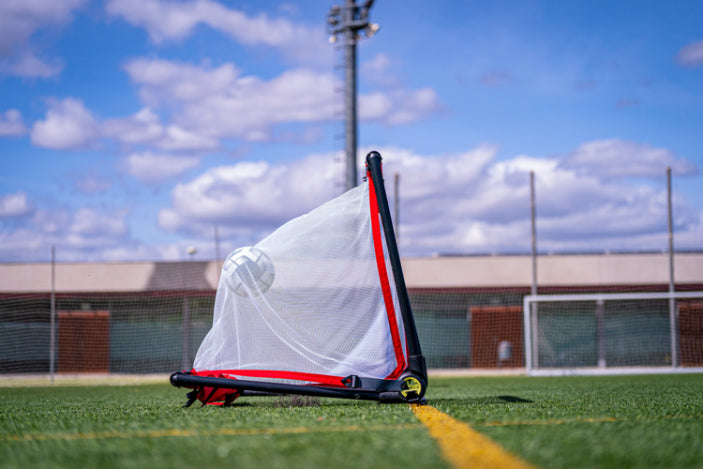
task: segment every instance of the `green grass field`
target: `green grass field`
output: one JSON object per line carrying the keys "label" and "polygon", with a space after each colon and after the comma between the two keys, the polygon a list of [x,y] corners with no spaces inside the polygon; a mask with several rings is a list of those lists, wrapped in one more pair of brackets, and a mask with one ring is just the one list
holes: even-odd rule
{"label": "green grass field", "polygon": [[[0,388],[0,468],[136,468],[225,467],[250,468],[332,467],[337,468],[385,467],[428,468],[448,467],[438,446],[407,405],[323,399],[306,407],[288,398],[239,398],[231,408],[211,407],[182,409],[186,392],[165,384],[129,386],[57,386]],[[472,427],[523,460],[541,468],[606,467],[703,467],[703,375],[542,378],[512,377],[431,378],[427,398],[430,405]]]}

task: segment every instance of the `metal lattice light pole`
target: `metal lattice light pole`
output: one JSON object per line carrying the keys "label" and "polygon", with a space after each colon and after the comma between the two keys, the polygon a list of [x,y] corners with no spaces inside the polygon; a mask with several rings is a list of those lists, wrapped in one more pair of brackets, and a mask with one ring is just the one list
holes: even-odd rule
{"label": "metal lattice light pole", "polygon": [[345,182],[345,191],[357,186],[357,167],[356,163],[357,145],[357,100],[356,67],[357,63],[356,54],[356,43],[359,38],[359,34],[362,30],[368,38],[379,30],[379,25],[369,22],[369,11],[375,0],[366,0],[361,6],[356,4],[355,0],[346,0],[344,6],[333,6],[327,16],[327,25],[331,43],[335,43],[340,35],[345,42],[345,149],[346,159]]}

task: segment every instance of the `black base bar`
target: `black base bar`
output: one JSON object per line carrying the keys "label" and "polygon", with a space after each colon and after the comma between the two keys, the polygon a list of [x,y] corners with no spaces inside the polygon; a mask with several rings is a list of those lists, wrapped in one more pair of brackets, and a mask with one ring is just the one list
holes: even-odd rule
{"label": "black base bar", "polygon": [[420,399],[415,393],[404,391],[395,391],[375,390],[359,388],[339,388],[309,385],[301,385],[221,378],[192,375],[187,372],[174,372],[169,379],[173,386],[193,388],[208,387],[230,389],[240,391],[253,391],[257,393],[274,394],[292,394],[336,398],[363,400],[374,400],[383,403],[416,402]]}

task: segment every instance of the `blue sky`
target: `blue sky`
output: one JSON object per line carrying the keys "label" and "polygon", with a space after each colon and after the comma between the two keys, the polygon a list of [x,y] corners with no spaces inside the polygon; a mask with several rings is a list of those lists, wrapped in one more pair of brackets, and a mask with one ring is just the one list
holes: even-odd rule
{"label": "blue sky", "polygon": [[[342,193],[343,73],[336,67],[344,55],[327,41],[324,19],[334,1],[254,2],[135,0],[5,0],[0,7],[0,262],[47,261],[55,244],[59,261],[178,260],[188,258],[187,246],[197,246],[196,260],[215,258],[214,231],[219,233],[222,255],[239,246],[253,244],[281,224]],[[703,250],[703,3],[696,1],[565,1],[435,2],[376,0],[370,16],[382,29],[359,43],[359,161],[372,148],[383,153],[385,174],[400,174],[400,242],[403,256],[530,252],[529,172],[536,172],[538,249],[542,252],[605,251],[662,251],[667,249],[666,167],[673,171],[675,249]]]}

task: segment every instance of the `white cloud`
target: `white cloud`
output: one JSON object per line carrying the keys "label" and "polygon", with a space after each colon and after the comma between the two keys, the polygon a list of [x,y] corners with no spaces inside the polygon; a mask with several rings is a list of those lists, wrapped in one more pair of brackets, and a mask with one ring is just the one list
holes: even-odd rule
{"label": "white cloud", "polygon": [[27,78],[49,78],[59,74],[63,68],[62,60],[56,59],[44,60],[39,58],[32,51],[25,51],[22,54],[7,60],[0,61],[0,73]]}
{"label": "white cloud", "polygon": [[129,174],[142,181],[147,182],[157,182],[173,178],[180,175],[186,171],[198,166],[200,161],[199,157],[189,156],[177,156],[165,154],[157,154],[149,152],[142,153],[134,153],[127,156],[126,161],[127,170]]}
{"label": "white cloud", "polygon": [[0,114],[0,137],[7,136],[19,136],[23,135],[28,131],[24,123],[20,111],[13,109],[9,109],[4,114]]}
{"label": "white cloud", "polygon": [[583,173],[593,174],[602,177],[643,177],[656,179],[664,177],[666,168],[671,167],[674,174],[682,175],[695,173],[697,169],[694,163],[684,158],[678,158],[669,150],[662,148],[655,148],[650,145],[616,139],[589,142],[581,145],[563,161],[562,166],[566,168],[571,168]]}
{"label": "white cloud", "polygon": [[[398,147],[375,148],[383,155],[387,190],[393,206],[392,174],[400,174],[400,231],[401,253],[406,256],[448,253],[530,252],[530,208],[529,171],[535,171],[536,186],[538,250],[543,251],[666,250],[667,203],[665,181],[651,182],[567,167],[558,158],[520,155],[498,160],[498,147],[486,144],[465,152],[427,156]],[[178,233],[193,242],[212,239],[213,226],[217,226],[226,248],[254,243],[291,218],[303,214],[337,195],[340,169],[337,153],[313,155],[284,163],[249,161],[209,169],[190,180],[177,184],[170,193],[171,203],[158,213],[158,222],[163,230]],[[129,238],[126,210],[100,210],[84,207],[76,210],[35,208],[22,191],[0,197],[0,213],[12,227],[13,217],[24,216],[31,220],[28,226],[0,231],[0,257],[15,260],[18,251],[35,258],[46,258],[50,244],[58,245],[64,259],[183,258],[183,250],[169,245],[145,245]],[[682,197],[674,195],[675,240],[677,249],[701,249],[703,214]],[[196,165],[198,160],[144,152],[128,158],[135,177],[167,177],[167,173]]]}
{"label": "white cloud", "polygon": [[416,90],[409,90],[401,88],[397,88],[387,93],[381,91],[358,95],[359,118],[363,120],[376,121],[389,126],[407,124],[425,119],[441,110],[442,106],[438,95],[432,88],[424,88]]}
{"label": "white cloud", "polygon": [[85,253],[95,250],[111,249],[129,242],[128,236],[129,232],[127,225],[126,218],[128,211],[124,210],[101,210],[84,207],[78,209],[65,221],[69,223],[53,236],[57,245],[62,247]]}
{"label": "white cloud", "polygon": [[490,166],[498,151],[498,146],[485,144],[466,152],[451,154],[423,156],[402,148],[390,147],[383,149],[384,170],[389,174],[398,172],[401,176],[405,188],[404,196],[418,202],[429,199],[444,192],[456,195],[464,194],[468,191],[473,191],[472,186],[481,179]]}
{"label": "white cloud", "polygon": [[81,100],[74,98],[66,98],[60,101],[54,100],[49,101],[49,109],[44,120],[35,122],[31,132],[32,143],[39,146],[55,149],[68,149],[85,147],[96,140],[102,138],[112,139],[128,146],[140,145],[168,151],[199,151],[212,150],[219,147],[218,139],[205,133],[207,129],[201,129],[201,133],[174,124],[168,125],[161,124],[159,116],[149,108],[145,108],[126,118],[112,119],[99,122],[85,106]]}
{"label": "white cloud", "polygon": [[362,63],[361,68],[362,76],[370,75],[369,79],[373,80],[376,75],[384,75],[388,74],[388,70],[391,64],[391,60],[387,54],[380,53],[375,55],[371,60]]}
{"label": "white cloud", "polygon": [[156,142],[156,146],[161,149],[168,150],[212,150],[217,148],[219,144],[215,138],[194,132],[177,125],[170,125],[165,128],[163,138]]}
{"label": "white cloud", "polygon": [[144,28],[154,43],[178,40],[188,37],[198,25],[205,25],[226,35],[243,44],[250,45],[264,45],[279,49],[288,57],[299,61],[310,62],[331,58],[332,50],[326,42],[322,27],[313,28],[297,25],[284,18],[270,18],[264,13],[251,17],[239,11],[210,0],[197,0],[189,2],[168,2],[160,0],[109,0],[106,5],[106,9],[109,14],[122,18],[132,25]]}
{"label": "white cloud", "polygon": [[60,101],[50,101],[45,120],[35,122],[31,132],[31,140],[33,144],[52,149],[64,149],[84,147],[98,135],[98,126],[94,117],[85,107],[82,101],[74,98],[66,98]]}
{"label": "white cloud", "polygon": [[109,119],[102,123],[100,132],[103,137],[112,138],[126,145],[147,145],[164,150],[211,150],[217,148],[219,144],[215,138],[193,132],[176,125],[165,126],[161,124],[159,116],[149,108],[145,108],[126,118],[116,119]]}
{"label": "white cloud", "polygon": [[0,219],[24,216],[31,214],[34,208],[32,203],[28,199],[26,193],[20,191],[20,192],[13,193],[0,196]]}
{"label": "white cloud", "polygon": [[379,121],[383,119],[393,112],[394,108],[394,103],[388,95],[380,92],[375,92],[358,96],[358,114],[360,119],[363,120]]}
{"label": "white cloud", "polygon": [[[219,145],[218,139],[204,133],[206,129],[201,129],[203,133],[187,129],[179,125],[163,125],[158,115],[149,108],[142,109],[133,115],[125,118],[111,119],[99,122],[80,100],[75,98],[66,98],[60,101],[54,100],[49,101],[49,109],[44,120],[35,122],[31,131],[32,144],[53,149],[68,149],[85,147],[101,138],[105,138],[115,140],[126,146],[144,146],[167,151],[203,151],[217,149]],[[2,129],[2,121],[0,121],[0,132]]]}
{"label": "white cloud", "polygon": [[[192,64],[160,59],[150,59],[141,58],[130,61],[125,68],[132,81],[141,86],[140,93],[146,103],[156,105],[167,104],[172,100],[179,102],[188,102],[225,94],[238,84],[242,74],[234,65],[230,63],[215,67],[206,61],[199,66]],[[252,79],[244,79],[245,82]]]}
{"label": "white cloud", "polygon": [[57,74],[61,71],[62,67],[57,59],[41,60],[31,46],[32,36],[39,30],[48,26],[62,25],[70,21],[72,12],[86,2],[86,0],[43,1],[39,0],[28,1],[16,0],[6,0],[0,3],[0,62],[0,73],[28,77],[35,77],[46,78]]}
{"label": "white cloud", "polygon": [[18,43],[25,43],[39,29],[48,24],[60,24],[68,22],[72,12],[87,0],[64,0],[60,2],[36,0],[32,1],[14,0],[5,0],[0,5],[0,29],[3,33],[0,37],[0,53],[4,55],[15,48]]}
{"label": "white cloud", "polygon": [[69,228],[69,234],[87,239],[93,237],[121,238],[127,234],[127,229],[124,217],[124,213],[108,213],[89,208],[81,208],[74,213],[72,222]]}
{"label": "white cloud", "polygon": [[677,55],[677,59],[680,64],[687,66],[695,67],[703,65],[703,40],[686,45],[682,48]]}
{"label": "white cloud", "polygon": [[[378,149],[383,155],[387,189],[392,194],[390,174],[400,174],[400,240],[403,255],[427,255],[432,253],[529,252],[531,242],[529,173],[534,170],[536,182],[538,245],[540,250],[580,251],[589,250],[658,250],[666,248],[666,189],[664,183],[651,186],[606,174],[586,172],[560,164],[560,159],[520,155],[504,160],[496,160],[498,147],[484,145],[467,152],[444,155],[421,155],[405,149],[391,147]],[[160,226],[170,231],[211,236],[212,225],[218,225],[231,237],[247,243],[255,242],[284,222],[332,198],[335,170],[334,155],[318,155],[280,165],[261,162],[247,162],[212,169],[191,181],[180,184],[171,192],[172,205],[159,213]],[[701,233],[701,214],[678,198],[675,202],[678,236],[691,246],[696,233]],[[310,178],[311,171],[321,176]]]}
{"label": "white cloud", "polygon": [[47,245],[53,244],[70,245],[75,248],[90,248],[98,246],[112,246],[125,241],[128,231],[126,220],[128,210],[109,210],[86,207],[78,207],[73,213],[65,208],[44,208],[37,210],[33,217],[32,224],[38,235],[47,240]]}
{"label": "white cloud", "polygon": [[199,66],[163,60],[138,59],[129,63],[126,69],[132,80],[140,86],[140,94],[146,103],[153,107],[165,107],[173,109],[174,124],[203,139],[230,137],[252,140],[264,140],[270,137],[272,126],[283,123],[299,122],[308,123],[329,120],[333,117],[334,80],[331,74],[318,74],[311,71],[300,69],[288,71],[268,81],[244,76],[230,63],[214,68],[206,64]]}
{"label": "white cloud", "polygon": [[[172,207],[162,210],[159,216],[161,226],[170,231],[210,233],[214,224],[228,228],[239,228],[237,234],[254,241],[284,222],[313,208],[334,196],[335,173],[340,169],[334,163],[336,155],[313,155],[307,158],[276,166],[265,162],[246,162],[212,169],[190,182],[179,184],[172,192]],[[403,192],[404,207],[407,211],[408,220],[416,220],[410,224],[420,231],[435,226],[420,236],[430,239],[437,234],[438,229],[446,231],[447,225],[435,224],[437,215],[444,212],[448,218],[460,212],[458,198],[481,179],[498,150],[492,146],[482,146],[472,151],[443,157],[423,157],[401,149],[392,148],[384,150],[384,167],[388,174],[401,172],[404,186],[409,189]]]}
{"label": "white cloud", "polygon": [[[206,62],[199,66],[164,60],[141,59],[127,63],[126,70],[132,81],[138,85],[140,95],[150,109],[170,109],[174,125],[190,132],[199,147],[214,146],[214,138],[238,138],[251,141],[264,141],[272,138],[274,126],[286,123],[318,123],[332,120],[336,109],[335,100],[339,99],[334,90],[342,85],[331,73],[319,73],[304,69],[289,70],[269,80],[244,75],[232,64],[225,64],[215,67]],[[390,125],[403,124],[419,120],[438,111],[441,107],[436,92],[431,89],[407,90],[400,88],[388,93],[378,92],[359,95],[359,114],[361,119],[371,120]],[[162,130],[157,127],[158,119],[154,116],[149,116],[149,123],[155,135]],[[161,149],[177,148],[162,143]]]}
{"label": "white cloud", "polygon": [[288,164],[274,165],[264,162],[241,162],[234,165],[212,168],[190,182],[178,184],[172,191],[172,207],[162,210],[159,215],[159,224],[168,231],[203,231],[211,234],[213,223],[228,228],[245,227],[241,233],[259,233],[269,231],[288,219],[301,214],[322,203],[334,195],[334,164],[332,155],[314,155]]}
{"label": "white cloud", "polygon": [[51,243],[46,244],[44,238],[35,230],[31,228],[21,228],[17,230],[0,230],[0,255],[4,261],[22,261],[22,262],[39,260],[46,261],[50,259],[50,251]]}
{"label": "white cloud", "polygon": [[415,90],[409,90],[403,87],[400,81],[391,69],[391,59],[385,54],[378,54],[369,61],[362,64],[361,69],[361,75],[364,81],[377,85],[383,90],[360,95],[358,99],[359,103],[359,115],[361,119],[379,121],[387,125],[402,125],[422,120],[442,110],[443,106],[437,93],[434,89],[426,87]]}
{"label": "white cloud", "polygon": [[394,96],[393,111],[388,114],[384,120],[390,125],[398,125],[412,123],[423,119],[435,113],[441,109],[440,101],[436,92],[430,88],[425,88],[417,90],[404,90],[397,92]]}
{"label": "white cloud", "polygon": [[376,55],[369,60],[361,63],[360,68],[359,76],[366,82],[379,85],[385,87],[400,87],[400,80],[393,70],[393,62],[387,54],[380,53]]}
{"label": "white cloud", "polygon": [[34,210],[28,222],[17,229],[0,229],[0,257],[5,260],[16,261],[45,261],[49,259],[51,246],[56,246],[57,256],[61,261],[76,260],[80,261],[105,260],[103,253],[116,249],[126,249],[133,243],[129,238],[129,231],[127,225],[128,210],[110,210],[81,207],[72,212],[64,207],[42,207]]}
{"label": "white cloud", "polygon": [[[57,239],[65,233],[71,222],[71,214],[64,208],[53,207],[50,209],[41,209],[37,210],[32,219],[32,227],[36,229],[37,233],[41,236],[52,241]],[[47,246],[51,244],[50,241]]]}
{"label": "white cloud", "polygon": [[164,129],[161,123],[158,115],[148,108],[144,108],[133,115],[126,118],[105,120],[101,126],[101,133],[106,137],[115,139],[126,144],[139,144],[152,142],[162,137],[164,133]]}

